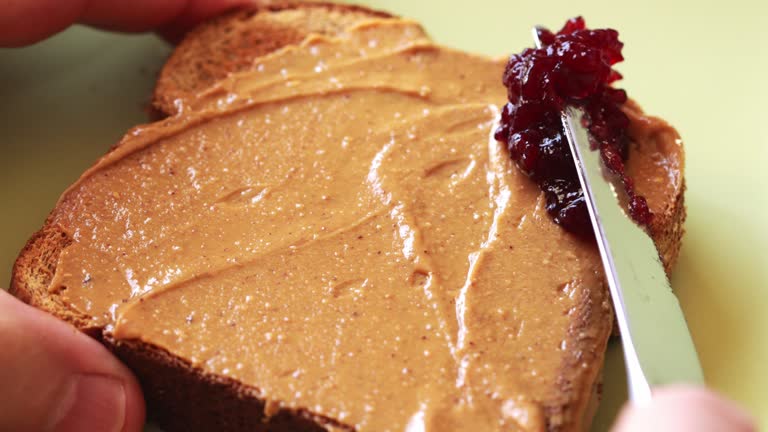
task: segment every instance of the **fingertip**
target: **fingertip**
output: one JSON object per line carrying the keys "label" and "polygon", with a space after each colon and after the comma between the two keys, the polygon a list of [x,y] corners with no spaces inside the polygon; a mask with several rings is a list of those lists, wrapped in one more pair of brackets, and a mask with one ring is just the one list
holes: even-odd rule
{"label": "fingertip", "polygon": [[[141,432],[146,414],[141,388],[133,373],[101,344],[67,324],[2,292],[0,296],[0,344],[9,355],[0,357],[0,381],[5,385],[4,392],[0,392],[0,406],[11,409],[0,411],[0,430],[38,430],[42,424],[60,424],[63,430],[103,430],[84,427],[82,421],[103,425],[119,419],[122,432]],[[93,416],[86,419],[85,414]]]}
{"label": "fingertip", "polygon": [[146,419],[146,407],[141,388],[138,381],[131,372],[125,378],[124,384],[126,393],[126,418],[124,428],[122,432],[142,432]]}
{"label": "fingertip", "polygon": [[207,19],[220,15],[228,11],[241,7],[251,6],[255,4],[256,0],[190,0],[187,8],[172,20],[159,27],[157,31],[163,38],[172,43],[178,43],[188,31]]}
{"label": "fingertip", "polygon": [[72,24],[78,22],[110,30],[130,32],[157,30],[166,37],[178,39],[188,30],[202,21],[236,7],[255,3],[255,0],[137,0],[133,1],[115,0],[26,0],[9,2],[0,9],[0,47],[17,47],[32,44],[64,30]]}
{"label": "fingertip", "polygon": [[706,432],[710,431],[749,432],[756,431],[756,424],[749,414],[735,403],[704,387],[687,385],[676,385],[655,389],[651,400],[643,404],[629,403],[624,406],[612,430],[614,432],[668,431],[683,432]]}
{"label": "fingertip", "polygon": [[657,402],[676,406],[689,407],[696,407],[700,410],[706,411],[714,415],[727,420],[734,425],[736,431],[756,431],[755,421],[752,416],[742,407],[735,402],[703,386],[680,384],[676,385],[666,386],[653,391],[653,397]]}
{"label": "fingertip", "polygon": [[4,2],[0,13],[0,47],[18,47],[38,42],[65,29],[75,22],[80,15],[87,0],[27,0]]}
{"label": "fingertip", "polygon": [[150,0],[137,0],[129,2],[121,0],[105,0],[93,1],[88,2],[78,20],[82,23],[109,30],[129,32],[144,32],[160,27],[171,21],[184,12],[191,0],[166,0],[162,1]]}
{"label": "fingertip", "polygon": [[255,3],[254,0],[167,0],[159,2],[155,0],[136,0],[128,3],[122,0],[102,0],[100,1],[90,1],[79,19],[82,23],[110,30],[130,32],[137,32],[155,30],[167,39],[176,41],[187,31],[202,21],[236,7]]}

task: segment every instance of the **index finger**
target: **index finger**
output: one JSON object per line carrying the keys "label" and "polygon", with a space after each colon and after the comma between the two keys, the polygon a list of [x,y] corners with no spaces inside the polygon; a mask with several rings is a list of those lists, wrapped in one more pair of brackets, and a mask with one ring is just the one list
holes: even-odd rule
{"label": "index finger", "polygon": [[201,21],[236,6],[250,3],[254,0],[135,0],[128,2],[121,0],[8,0],[0,10],[0,46],[8,47],[21,46],[34,43],[65,29],[73,23],[80,22],[110,30],[134,32],[156,30],[175,36]]}

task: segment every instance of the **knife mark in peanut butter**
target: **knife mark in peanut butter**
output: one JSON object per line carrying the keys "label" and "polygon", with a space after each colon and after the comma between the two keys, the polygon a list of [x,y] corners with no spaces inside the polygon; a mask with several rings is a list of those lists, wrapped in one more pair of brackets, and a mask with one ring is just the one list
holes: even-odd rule
{"label": "knife mark in peanut butter", "polygon": [[261,185],[254,185],[239,187],[226,193],[222,196],[214,201],[214,205],[232,205],[255,204],[261,201],[266,197],[270,190],[269,186]]}

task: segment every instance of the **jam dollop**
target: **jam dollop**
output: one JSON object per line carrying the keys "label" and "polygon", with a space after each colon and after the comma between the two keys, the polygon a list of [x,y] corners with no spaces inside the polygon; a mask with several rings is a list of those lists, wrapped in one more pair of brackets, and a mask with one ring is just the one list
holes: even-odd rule
{"label": "jam dollop", "polygon": [[587,237],[592,237],[592,228],[586,204],[560,117],[561,110],[568,105],[580,107],[585,111],[584,124],[590,133],[591,146],[600,152],[604,164],[622,183],[627,195],[629,215],[640,225],[649,226],[653,216],[644,197],[637,194],[632,181],[626,174],[625,163],[629,155],[629,119],[620,107],[627,101],[626,91],[610,86],[622,76],[611,67],[623,59],[622,52],[623,43],[618,40],[618,32],[612,29],[587,29],[583,17],[577,17],[569,20],[559,32],[555,33],[543,28],[536,29],[543,47],[536,49],[527,49],[510,57],[504,71],[503,82],[507,89],[508,102],[502,109],[500,126],[495,132],[495,138],[506,144],[511,157],[522,171],[538,184],[546,198],[546,209],[556,222],[568,231]]}

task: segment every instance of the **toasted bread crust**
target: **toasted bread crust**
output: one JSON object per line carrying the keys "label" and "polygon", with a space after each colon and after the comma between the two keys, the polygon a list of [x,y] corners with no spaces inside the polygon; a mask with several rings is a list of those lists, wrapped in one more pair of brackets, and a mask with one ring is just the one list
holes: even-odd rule
{"label": "toasted bread crust", "polygon": [[651,225],[651,233],[668,276],[677,262],[682,244],[682,238],[685,232],[684,227],[684,222],[687,216],[687,212],[684,200],[684,194],[686,187],[685,179],[682,179],[679,190],[675,197],[675,201],[663,212],[654,214],[655,219]]}
{"label": "toasted bread crust", "polygon": [[[86,317],[80,316],[47,290],[57,266],[59,254],[72,240],[49,219],[41,230],[32,237],[22,251],[14,266],[11,294],[70,323],[101,341],[135,372],[144,389],[150,416],[168,432],[206,430],[235,431],[283,431],[352,430],[351,426],[302,410],[279,408],[278,401],[265,401],[257,389],[232,380],[206,373],[163,349],[138,341],[117,341],[103,335],[101,329],[88,328]],[[391,16],[385,13],[358,7],[325,3],[295,4],[283,2],[227,14],[202,25],[190,33],[172,54],[159,75],[153,102],[156,117],[177,115],[178,100],[185,101],[231,72],[246,70],[259,57],[302,40],[310,33],[336,34],[355,22],[369,18]],[[590,375],[581,387],[572,378],[581,365],[564,365],[560,384],[563,397],[545,406],[549,431],[574,431],[589,423],[588,406],[604,357],[604,352],[586,352],[580,361],[595,365],[587,371]],[[679,254],[685,210],[683,199],[684,182],[662,213],[657,215],[650,230],[668,272]],[[595,326],[595,317],[613,313],[606,294],[585,300],[570,338],[606,338],[611,326]]]}
{"label": "toasted bread crust", "polygon": [[190,363],[154,346],[137,341],[118,341],[106,338],[103,342],[133,371],[141,384],[153,420],[167,432],[198,431],[222,431],[226,432],[249,431],[294,432],[311,432],[328,430],[347,431],[354,429],[333,419],[316,415],[304,409],[295,410],[282,408],[272,401],[264,400],[257,389],[228,378],[207,374],[194,367]]}

